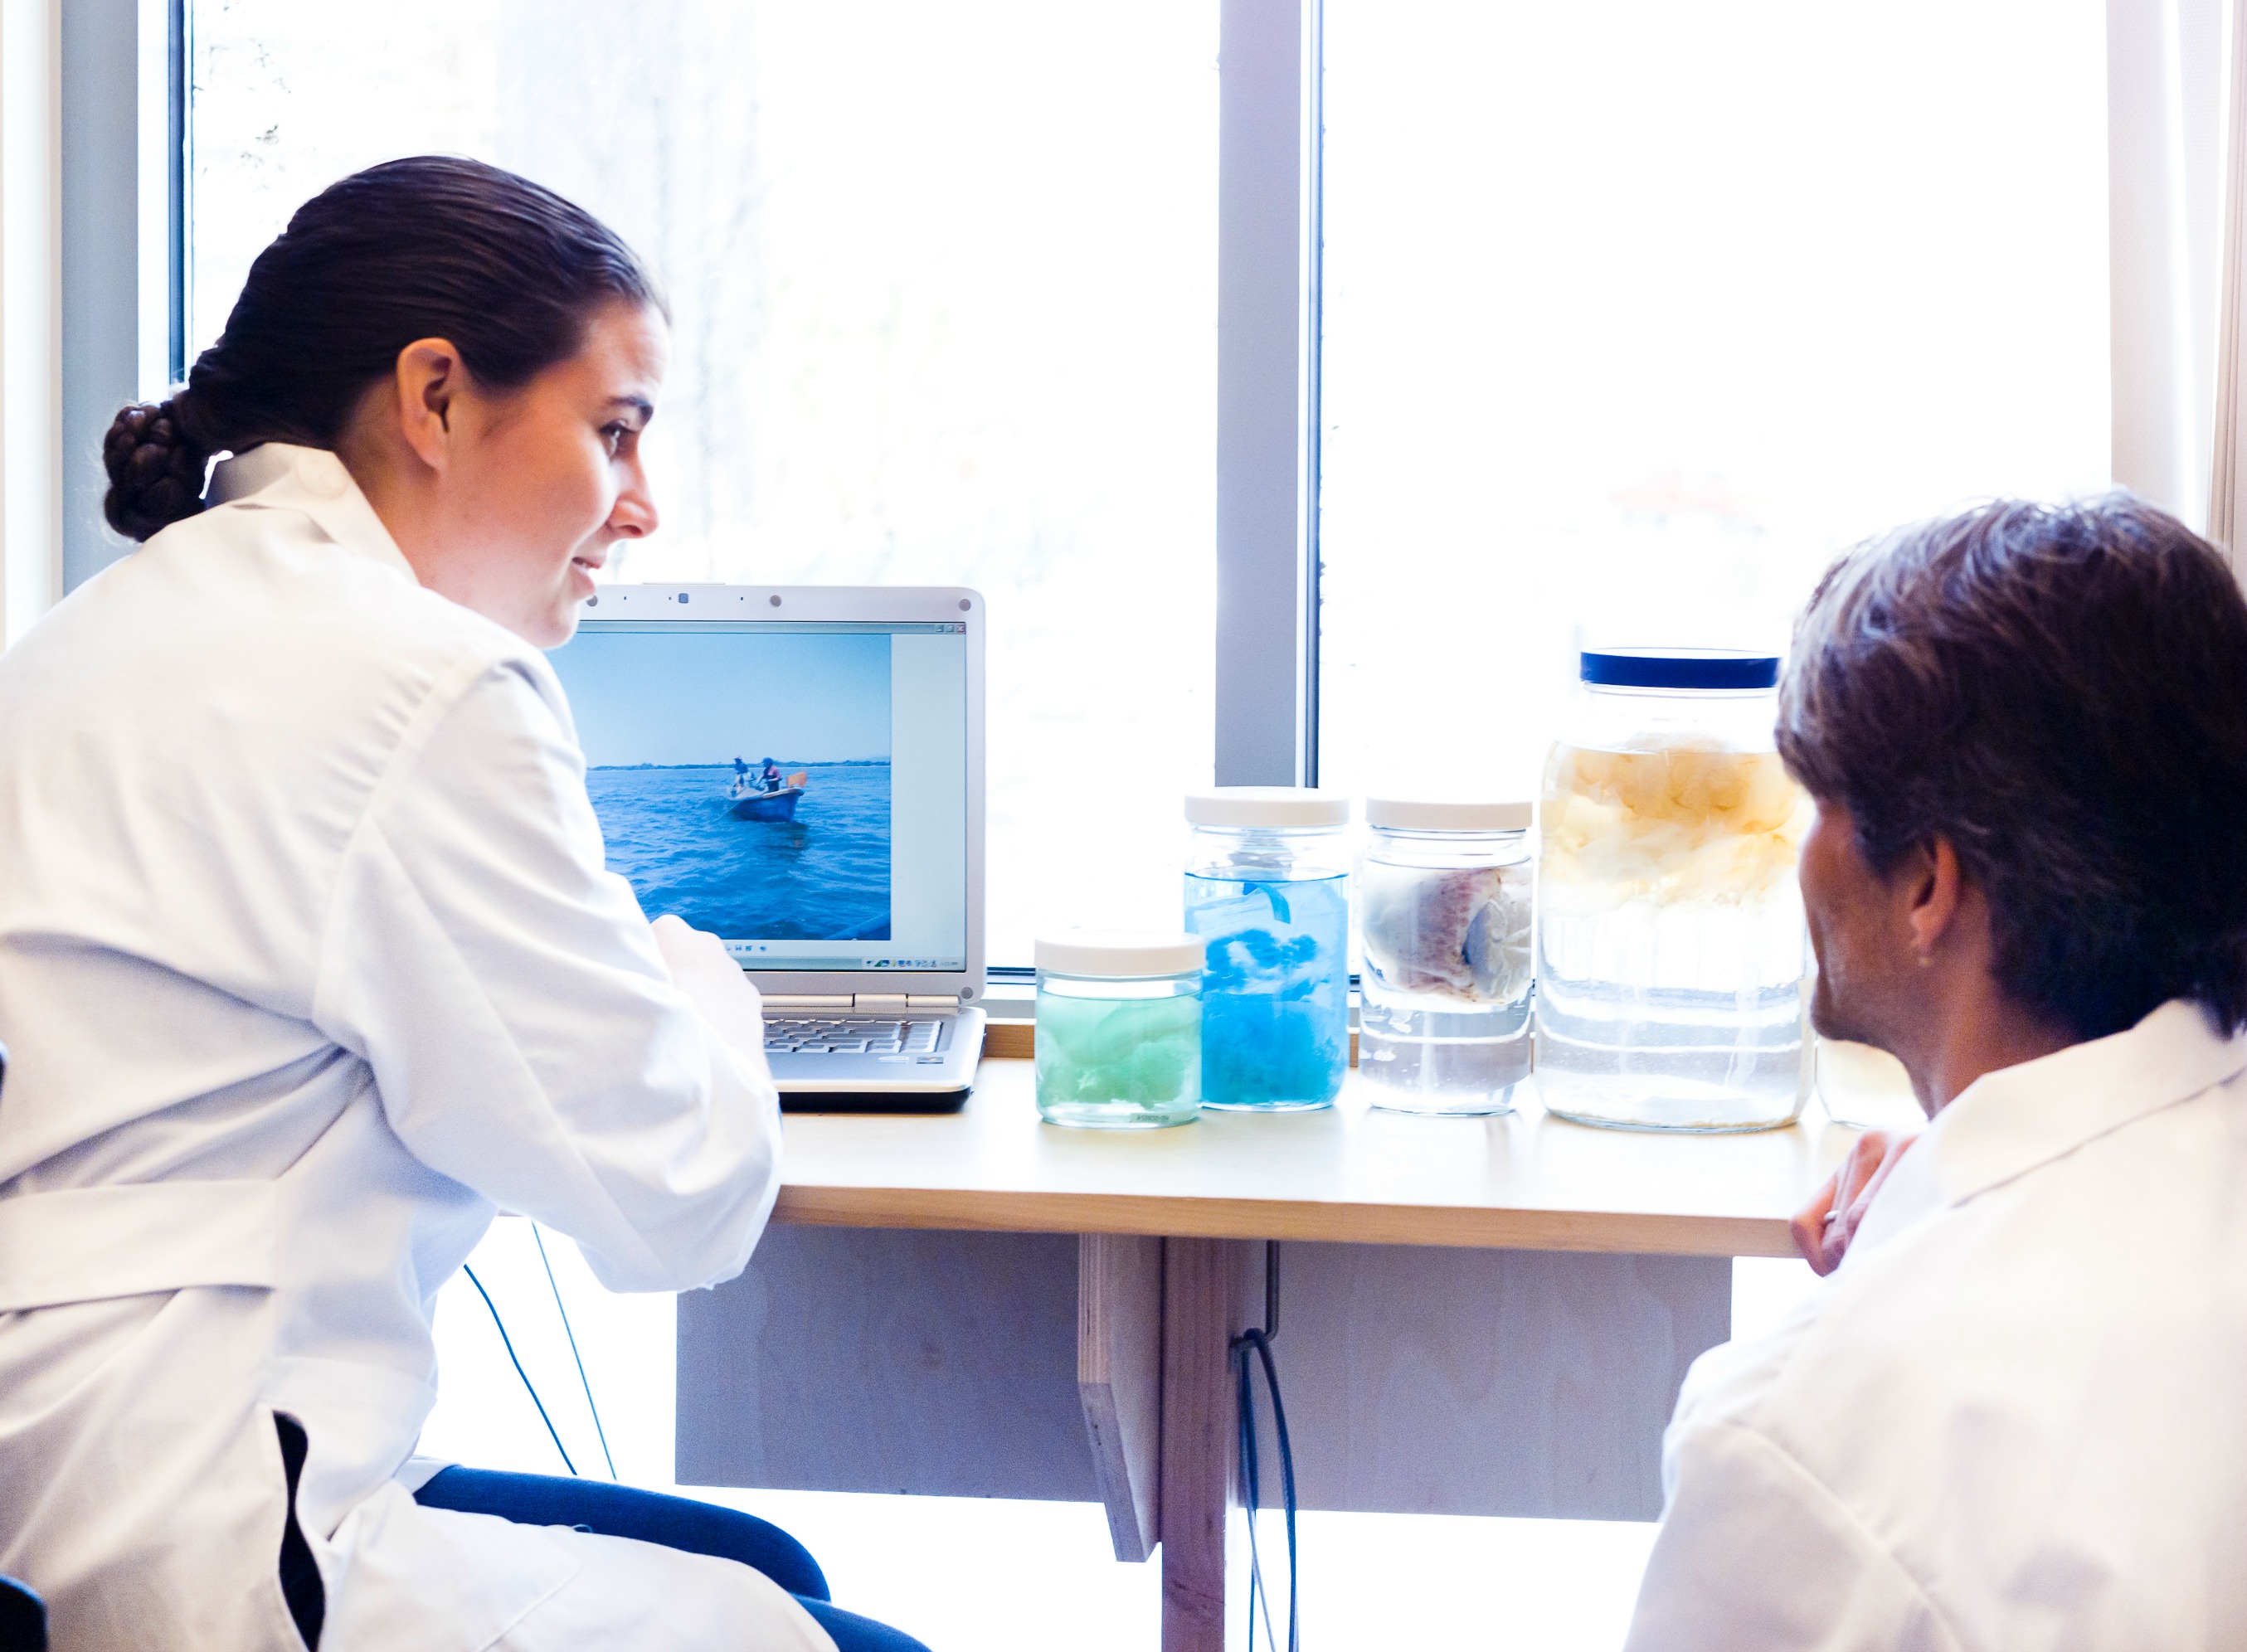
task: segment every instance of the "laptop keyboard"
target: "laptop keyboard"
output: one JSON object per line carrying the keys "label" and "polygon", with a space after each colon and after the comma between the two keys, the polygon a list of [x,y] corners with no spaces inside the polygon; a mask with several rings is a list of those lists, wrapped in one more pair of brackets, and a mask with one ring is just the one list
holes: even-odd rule
{"label": "laptop keyboard", "polygon": [[767,1054],[832,1054],[924,1056],[938,1053],[941,1022],[934,1020],[871,1020],[860,1018],[768,1017],[765,1027]]}

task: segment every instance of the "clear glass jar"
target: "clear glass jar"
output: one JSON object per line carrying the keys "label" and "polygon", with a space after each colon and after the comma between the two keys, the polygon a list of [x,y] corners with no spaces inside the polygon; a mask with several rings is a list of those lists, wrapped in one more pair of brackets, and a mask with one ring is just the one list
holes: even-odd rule
{"label": "clear glass jar", "polygon": [[1812,806],[1774,752],[1776,658],[1714,651],[1586,652],[1580,691],[1547,763],[1542,802],[1534,1012],[1536,1089],[1547,1110],[1588,1123],[1654,1130],[1733,1132],[1784,1125],[1800,1115],[1811,1085],[1806,1049],[1808,948],[1794,868]]}
{"label": "clear glass jar", "polygon": [[1151,1129],[1191,1123],[1199,1112],[1201,1047],[1201,944],[1192,936],[1076,931],[1062,937],[1037,939],[1035,1062],[1037,1103],[1042,1117],[1055,1124],[1109,1129]]}
{"label": "clear glass jar", "polygon": [[1815,1087],[1827,1115],[1834,1123],[1847,1128],[1916,1131],[1928,1123],[1904,1068],[1893,1055],[1865,1044],[1820,1037],[1814,1041]]}
{"label": "clear glass jar", "polygon": [[1185,925],[1203,945],[1202,1105],[1206,1108],[1269,1110],[1303,1109],[1329,1106],[1340,1090],[1349,1060],[1349,865],[1342,836],[1350,809],[1347,797],[1293,788],[1226,788],[1188,795],[1185,816],[1193,829],[1185,879]]}
{"label": "clear glass jar", "polygon": [[1359,1070],[1373,1087],[1376,1107],[1423,1114],[1485,1114],[1511,1111],[1514,1087],[1529,1074],[1533,870],[1527,835],[1533,812],[1529,802],[1445,802],[1374,798],[1366,803],[1371,841],[1359,860],[1356,891],[1362,950]]}

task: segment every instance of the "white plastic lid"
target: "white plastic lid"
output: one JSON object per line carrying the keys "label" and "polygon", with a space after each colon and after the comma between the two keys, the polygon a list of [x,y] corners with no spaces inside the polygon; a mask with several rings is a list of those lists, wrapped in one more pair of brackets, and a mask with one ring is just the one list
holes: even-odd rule
{"label": "white plastic lid", "polygon": [[1348,824],[1351,804],[1348,795],[1314,788],[1279,787],[1230,787],[1189,793],[1185,799],[1185,819],[1192,824],[1226,827],[1305,828],[1339,827]]}
{"label": "white plastic lid", "polygon": [[1367,823],[1373,827],[1411,830],[1513,831],[1527,829],[1533,822],[1534,804],[1525,801],[1450,800],[1373,797],[1366,801]]}
{"label": "white plastic lid", "polygon": [[1077,930],[1034,941],[1034,961],[1038,971],[1096,978],[1143,979],[1199,972],[1204,961],[1204,941],[1184,932]]}

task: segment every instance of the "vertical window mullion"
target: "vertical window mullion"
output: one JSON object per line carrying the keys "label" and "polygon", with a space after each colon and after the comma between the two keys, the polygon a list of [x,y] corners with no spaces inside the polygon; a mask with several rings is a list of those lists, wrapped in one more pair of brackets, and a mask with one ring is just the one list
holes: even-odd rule
{"label": "vertical window mullion", "polygon": [[99,458],[104,437],[118,408],[159,390],[169,363],[171,168],[165,158],[173,118],[167,0],[70,0],[59,11],[62,526],[63,585],[72,590],[128,549],[104,523],[101,506],[107,482]]}
{"label": "vertical window mullion", "polygon": [[1316,328],[1315,222],[1317,0],[1221,0],[1219,119],[1217,551],[1219,590],[1215,671],[1215,778],[1219,784],[1304,784],[1315,778]]}
{"label": "vertical window mullion", "polygon": [[183,384],[189,366],[187,312],[190,167],[188,154],[188,80],[191,59],[188,0],[167,0],[167,119],[166,145],[168,217],[167,276],[168,338],[166,354],[168,384]]}

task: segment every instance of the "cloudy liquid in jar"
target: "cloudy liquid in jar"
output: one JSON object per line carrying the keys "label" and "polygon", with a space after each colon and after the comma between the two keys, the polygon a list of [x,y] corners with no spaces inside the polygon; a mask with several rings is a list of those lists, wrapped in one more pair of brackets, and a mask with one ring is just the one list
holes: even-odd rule
{"label": "cloudy liquid in jar", "polygon": [[1035,1008],[1035,1077],[1041,1116],[1057,1123],[1110,1128],[1157,1128],[1190,1122],[1199,1115],[1201,1008],[1197,983],[1185,987],[1164,980],[1082,980],[1049,974],[1041,977]]}
{"label": "cloudy liquid in jar", "polygon": [[1807,1096],[1806,941],[1795,865],[1812,806],[1772,752],[1738,752],[1683,742],[1634,751],[1554,746],[1543,791],[1535,1023],[1536,1087],[1547,1110],[1593,1124],[1703,1131],[1752,1130],[1789,1123]]}

